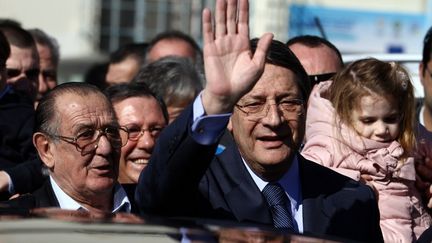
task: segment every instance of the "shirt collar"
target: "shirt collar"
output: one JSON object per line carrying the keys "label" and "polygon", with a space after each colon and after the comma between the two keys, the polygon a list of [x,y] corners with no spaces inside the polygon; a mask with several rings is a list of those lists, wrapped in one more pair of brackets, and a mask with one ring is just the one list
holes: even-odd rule
{"label": "shirt collar", "polygon": [[[299,164],[297,154],[295,154],[290,167],[288,171],[277,181],[284,189],[288,195],[292,204],[293,204],[296,209],[301,203],[301,188],[299,170]],[[249,173],[258,187],[261,192],[264,188],[269,182],[263,180],[257,175],[252,171],[243,158],[242,158],[245,165]]]}
{"label": "shirt collar", "polygon": [[424,126],[424,118],[423,114],[424,114],[425,107],[423,104],[420,109],[419,115],[418,120],[419,118],[419,123]]}
{"label": "shirt collar", "polygon": [[[84,207],[82,206],[76,201],[68,195],[62,190],[50,175],[50,181],[55,195],[59,203],[61,209],[76,210],[81,210],[83,209],[89,211]],[[124,189],[122,188],[120,184],[116,183],[114,189],[114,195],[113,208],[112,213],[121,212],[131,212],[131,204]]]}
{"label": "shirt collar", "polygon": [[120,212],[125,212],[130,213],[131,211],[131,204],[128,197],[126,192],[123,188],[119,183],[116,183],[114,190],[114,196],[113,213]]}

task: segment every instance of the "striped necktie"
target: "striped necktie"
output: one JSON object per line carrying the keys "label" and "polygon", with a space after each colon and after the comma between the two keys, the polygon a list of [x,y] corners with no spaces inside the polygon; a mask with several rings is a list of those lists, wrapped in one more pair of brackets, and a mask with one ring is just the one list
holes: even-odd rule
{"label": "striped necktie", "polygon": [[[270,207],[272,215],[275,228],[289,230],[295,232],[294,227],[292,216],[290,210],[286,207],[291,205],[290,201],[281,185],[277,183],[270,183],[266,185],[262,192],[268,203]],[[291,207],[288,208],[291,209]]]}

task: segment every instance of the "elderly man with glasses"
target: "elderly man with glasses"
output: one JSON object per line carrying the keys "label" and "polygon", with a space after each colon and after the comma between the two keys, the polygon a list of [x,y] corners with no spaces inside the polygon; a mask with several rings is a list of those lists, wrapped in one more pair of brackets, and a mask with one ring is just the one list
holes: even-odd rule
{"label": "elderly man with glasses", "polygon": [[49,207],[57,207],[70,210],[84,210],[97,213],[131,212],[131,203],[122,187],[117,183],[120,149],[128,142],[128,132],[126,128],[119,127],[114,111],[108,98],[95,87],[84,83],[66,83],[56,87],[42,99],[36,111],[35,132],[33,136],[33,142],[43,163],[49,172],[49,178],[43,186],[32,194],[26,194],[8,202],[12,206],[28,208]]}

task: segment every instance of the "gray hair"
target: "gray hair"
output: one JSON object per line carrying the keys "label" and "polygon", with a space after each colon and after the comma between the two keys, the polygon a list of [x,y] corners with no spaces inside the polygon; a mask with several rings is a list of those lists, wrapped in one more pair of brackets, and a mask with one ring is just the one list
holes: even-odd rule
{"label": "gray hair", "polygon": [[168,56],[147,65],[143,67],[133,81],[137,83],[145,83],[157,96],[162,98],[167,106],[186,102],[190,103],[203,88],[204,80],[204,74],[199,65],[195,64],[188,58]]}

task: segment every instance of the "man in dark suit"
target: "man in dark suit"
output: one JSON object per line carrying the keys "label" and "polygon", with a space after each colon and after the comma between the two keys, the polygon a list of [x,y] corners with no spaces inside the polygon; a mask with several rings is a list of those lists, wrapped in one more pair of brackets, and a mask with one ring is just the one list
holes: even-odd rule
{"label": "man in dark suit", "polygon": [[42,98],[36,110],[35,129],[33,136],[33,142],[44,165],[49,170],[49,178],[41,188],[30,195],[27,194],[5,203],[15,207],[27,208],[50,207],[57,207],[70,210],[84,210],[94,213],[131,212],[131,204],[124,190],[117,181],[118,173],[118,164],[121,147],[127,143],[128,137],[127,129],[120,128],[116,119],[111,103],[105,95],[96,87],[85,83],[64,83],[54,88]]}
{"label": "man in dark suit", "polygon": [[418,140],[417,160],[415,164],[417,173],[416,182],[417,187],[422,194],[425,205],[430,209],[432,208],[432,195],[431,191],[432,187],[432,161],[430,157],[431,156],[432,134],[432,76],[431,72],[432,68],[432,62],[431,58],[432,54],[432,27],[430,27],[425,35],[423,42],[423,50],[422,59],[419,65],[419,77],[422,84],[423,85],[424,97],[416,99],[416,115],[418,123],[418,135],[417,142]]}
{"label": "man in dark suit", "polygon": [[[7,83],[8,78],[6,65],[7,60],[11,60],[11,47],[5,35],[0,30],[0,170],[10,169],[22,163],[27,160],[35,157],[36,153],[32,141],[32,137],[34,122],[34,111],[32,103],[21,93],[16,91],[13,86]],[[0,199],[7,199],[9,195],[4,191],[8,191],[9,177],[2,171],[0,171]],[[20,40],[20,34],[16,39]],[[32,40],[30,35],[30,42]]]}
{"label": "man in dark suit", "polygon": [[[212,30],[210,11],[204,10],[203,14],[204,58],[207,86],[191,106],[161,134],[149,165],[141,174],[136,194],[136,200],[142,212],[177,217],[201,217],[233,220],[239,222],[271,226],[287,232],[295,232],[322,236],[328,235],[361,241],[376,242],[383,241],[379,223],[379,214],[374,194],[370,188],[304,159],[298,152],[304,134],[306,101],[311,90],[307,75],[297,58],[282,42],[272,41],[272,34],[266,34],[258,41],[249,42],[248,21],[248,1],[241,0],[237,14],[237,1],[217,1],[215,31]],[[234,139],[221,154],[214,156],[218,141],[227,126]]]}

